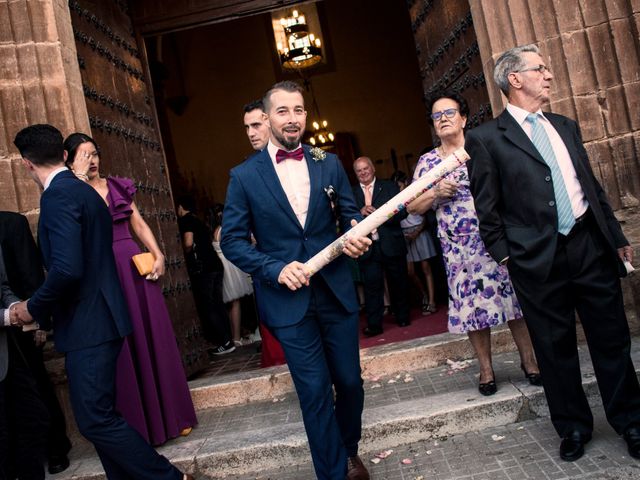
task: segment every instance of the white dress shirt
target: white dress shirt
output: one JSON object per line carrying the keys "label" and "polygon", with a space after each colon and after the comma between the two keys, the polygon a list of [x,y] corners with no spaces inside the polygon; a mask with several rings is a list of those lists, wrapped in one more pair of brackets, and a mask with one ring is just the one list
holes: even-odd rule
{"label": "white dress shirt", "polygon": [[68,169],[65,165],[64,167],[60,167],[51,172],[47,177],[44,184],[43,189],[46,190],[50,185],[54,177],[58,174]]}
{"label": "white dress shirt", "polygon": [[[310,195],[310,183],[308,167],[304,157],[302,160],[286,159],[277,164],[276,159],[276,153],[280,149],[269,140],[267,147],[267,151],[270,157],[282,187],[293,210],[301,226],[304,228],[308,211]],[[300,147],[300,144],[296,149]]]}
{"label": "white dress shirt", "polygon": [[[557,160],[571,204],[572,210],[575,218],[582,216],[586,211],[588,207],[588,203],[578,179],[569,153],[564,142],[554,127],[544,115],[542,111],[538,110],[536,114],[540,123],[543,127],[549,138],[552,148]],[[521,127],[530,139],[531,137],[531,124],[526,119],[531,112],[508,103],[507,110]]]}

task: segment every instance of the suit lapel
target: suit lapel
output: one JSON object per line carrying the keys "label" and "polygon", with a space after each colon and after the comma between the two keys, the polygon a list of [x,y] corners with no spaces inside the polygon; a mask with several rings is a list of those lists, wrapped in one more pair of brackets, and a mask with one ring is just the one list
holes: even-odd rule
{"label": "suit lapel", "polygon": [[304,145],[303,147],[305,155],[305,160],[307,164],[309,174],[310,190],[309,202],[304,229],[306,230],[311,223],[312,218],[318,205],[318,202],[321,197],[322,191],[322,183],[323,179],[322,177],[324,160],[314,161],[310,153],[310,147]]}
{"label": "suit lapel", "polygon": [[546,163],[538,151],[522,128],[506,109],[498,118],[498,127],[504,131],[504,135],[509,141],[532,157],[536,160],[546,165]]}
{"label": "suit lapel", "polygon": [[376,181],[374,185],[372,197],[372,205],[375,205],[376,200],[379,194],[382,192],[383,188],[382,184],[379,179],[376,178]]}
{"label": "suit lapel", "polygon": [[271,158],[266,148],[261,153],[257,161],[258,166],[257,168],[259,175],[268,191],[269,191],[284,212],[296,225],[301,226],[294,212],[282,187],[278,176],[273,165]]}

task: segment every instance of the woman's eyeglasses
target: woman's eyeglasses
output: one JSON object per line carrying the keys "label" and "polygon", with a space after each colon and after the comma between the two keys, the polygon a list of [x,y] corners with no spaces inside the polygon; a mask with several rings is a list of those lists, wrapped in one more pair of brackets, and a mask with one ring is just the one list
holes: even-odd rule
{"label": "woman's eyeglasses", "polygon": [[431,118],[436,122],[441,120],[443,116],[443,115],[447,117],[446,118],[450,119],[454,117],[458,111],[459,110],[455,108],[451,108],[442,111],[434,112],[431,114]]}

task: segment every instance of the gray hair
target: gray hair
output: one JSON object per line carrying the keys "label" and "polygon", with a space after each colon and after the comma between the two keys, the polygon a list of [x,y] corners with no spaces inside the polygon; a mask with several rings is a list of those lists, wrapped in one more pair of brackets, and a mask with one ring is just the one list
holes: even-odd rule
{"label": "gray hair", "polygon": [[534,44],[515,47],[501,54],[496,62],[493,75],[494,81],[505,95],[508,96],[510,85],[508,78],[508,75],[525,67],[525,61],[521,58],[522,53],[529,52],[540,54],[539,48]]}

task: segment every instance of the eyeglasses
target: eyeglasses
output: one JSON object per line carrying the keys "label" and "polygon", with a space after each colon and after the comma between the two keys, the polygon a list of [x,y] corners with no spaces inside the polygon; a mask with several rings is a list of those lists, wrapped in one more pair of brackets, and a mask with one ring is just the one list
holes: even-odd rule
{"label": "eyeglasses", "polygon": [[458,111],[459,110],[455,108],[451,108],[442,111],[434,112],[431,114],[431,118],[436,122],[441,120],[444,114],[449,120],[450,119],[454,117]]}
{"label": "eyeglasses", "polygon": [[514,73],[520,73],[530,71],[536,71],[542,74],[546,73],[547,72],[551,73],[550,69],[545,65],[541,64],[538,65],[533,67],[529,67],[519,70],[514,71]]}

